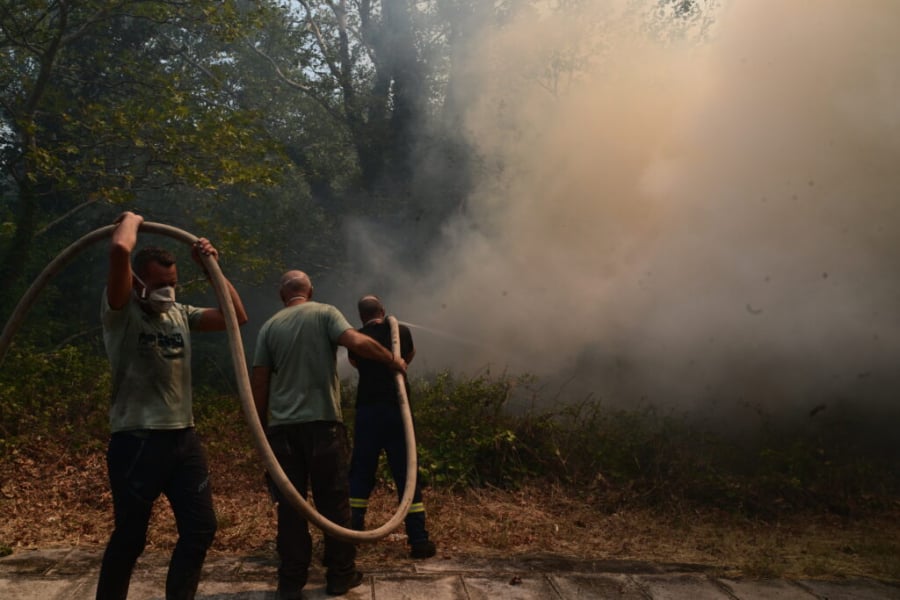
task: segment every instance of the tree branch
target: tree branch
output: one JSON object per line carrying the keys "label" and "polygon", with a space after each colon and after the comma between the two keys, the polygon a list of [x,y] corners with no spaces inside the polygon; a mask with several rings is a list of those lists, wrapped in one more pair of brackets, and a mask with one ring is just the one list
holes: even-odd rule
{"label": "tree branch", "polygon": [[290,87],[306,92],[311,92],[311,88],[304,84],[294,81],[284,74],[273,58],[256,46],[251,40],[244,38],[247,45],[258,55],[264,59],[270,64],[281,81]]}
{"label": "tree branch", "polygon": [[99,198],[92,198],[74,207],[59,217],[35,232],[35,237],[42,235],[51,229],[77,212],[97,202]]}
{"label": "tree branch", "polygon": [[277,64],[274,59],[254,44],[249,39],[245,38],[245,43],[257,54],[268,62],[272,67],[279,80],[290,87],[301,91],[305,93],[324,109],[331,117],[337,120],[343,120],[343,117],[337,112],[325,101],[315,94],[312,87],[289,78],[280,68]]}
{"label": "tree branch", "polygon": [[322,56],[328,65],[332,75],[340,81],[343,81],[342,73],[337,64],[333,60],[327,44],[318,25],[314,19],[310,8],[306,0],[297,0],[306,11],[306,21],[317,40]]}

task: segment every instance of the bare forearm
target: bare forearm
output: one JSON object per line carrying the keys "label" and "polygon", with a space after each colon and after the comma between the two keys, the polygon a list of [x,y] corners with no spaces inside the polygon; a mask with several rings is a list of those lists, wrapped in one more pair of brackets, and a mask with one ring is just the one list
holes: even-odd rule
{"label": "bare forearm", "polygon": [[338,341],[340,345],[344,346],[358,357],[367,359],[387,364],[391,363],[393,359],[393,354],[386,348],[377,341],[371,337],[352,329],[345,331]]}
{"label": "bare forearm", "polygon": [[[201,320],[197,326],[197,331],[221,331],[226,329],[226,320],[225,311],[220,307],[206,309],[201,316]],[[238,325],[243,325],[248,321],[248,317],[241,300],[235,289],[229,281],[225,280],[226,286],[233,305]]]}
{"label": "bare forearm", "polygon": [[232,301],[237,319],[238,323],[241,325],[245,324],[248,320],[248,316],[242,302],[240,297],[231,283],[226,278],[225,283]]}
{"label": "bare forearm", "polygon": [[401,357],[394,358],[393,353],[374,339],[355,330],[350,329],[344,332],[339,338],[338,343],[348,349],[359,357],[368,359],[382,363],[397,371],[405,372],[407,364]]}
{"label": "bare forearm", "polygon": [[131,254],[137,243],[137,234],[139,226],[143,221],[142,217],[131,212],[125,212],[116,220],[117,226],[114,230],[111,237],[109,257],[109,269],[107,279],[107,300],[111,308],[119,309],[126,304],[132,287]]}
{"label": "bare forearm", "polygon": [[392,352],[376,341],[366,336],[369,339],[360,340],[356,346],[351,350],[357,355],[372,360],[384,363],[390,363],[393,358]]}
{"label": "bare forearm", "polygon": [[111,237],[111,246],[115,249],[120,249],[125,250],[129,255],[133,250],[137,243],[137,238],[138,230],[144,218],[132,212],[124,212],[117,220],[118,225],[114,230]]}

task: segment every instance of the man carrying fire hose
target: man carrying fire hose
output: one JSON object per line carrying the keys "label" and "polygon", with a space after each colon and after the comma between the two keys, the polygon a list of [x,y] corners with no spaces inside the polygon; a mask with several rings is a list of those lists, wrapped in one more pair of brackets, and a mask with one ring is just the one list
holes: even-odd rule
{"label": "man carrying fire hose", "polygon": [[[96,596],[98,600],[125,600],[134,566],[144,547],[153,503],[162,493],[167,496],[175,516],[179,535],[169,566],[166,584],[166,600],[194,599],[205,557],[217,529],[205,450],[194,430],[191,382],[191,331],[224,331],[226,318],[220,308],[198,308],[175,302],[175,289],[178,279],[174,256],[166,250],[150,247],[140,250],[131,262],[142,217],[127,211],[117,219],[110,246],[108,279],[101,310],[104,342],[112,369],[111,434],[107,457],[115,524],[102,561]],[[202,266],[201,254],[218,259],[217,250],[203,237],[192,248],[192,258]],[[227,284],[239,324],[249,320],[237,292]]]}
{"label": "man carrying fire hose", "polygon": [[[381,364],[350,352],[349,359],[359,372],[357,392],[353,450],[350,469],[350,490],[351,524],[354,529],[363,530],[369,497],[375,484],[375,478],[380,452],[384,449],[398,495],[402,498],[406,483],[407,460],[404,428],[395,377],[391,371]],[[419,559],[433,557],[436,552],[435,544],[430,540],[425,525],[425,510],[417,478],[411,506],[405,520],[406,531],[411,557]],[[358,310],[363,326],[359,331],[373,338],[386,348],[391,348],[391,331],[381,301],[373,294],[359,299]],[[400,354],[407,364],[411,362],[415,353],[412,337],[408,327],[399,324]]]}
{"label": "man carrying fire hose", "polygon": [[[347,473],[348,441],[341,414],[339,380],[337,373],[336,352],[339,345],[357,354],[379,362],[394,370],[405,372],[406,363],[372,339],[356,331],[336,307],[312,300],[313,285],[305,272],[294,270],[282,275],[279,294],[284,307],[266,322],[259,331],[253,363],[252,386],[257,412],[275,456],[291,483],[305,499],[311,487],[317,510],[333,523],[345,527],[349,525],[350,515]],[[276,549],[279,555],[278,582],[279,598],[285,600],[301,599],[311,561],[312,543],[307,520],[274,484],[273,493],[278,504]],[[355,567],[356,548],[353,544],[325,534],[323,563],[326,568],[326,594],[341,595],[362,582],[363,576]]]}

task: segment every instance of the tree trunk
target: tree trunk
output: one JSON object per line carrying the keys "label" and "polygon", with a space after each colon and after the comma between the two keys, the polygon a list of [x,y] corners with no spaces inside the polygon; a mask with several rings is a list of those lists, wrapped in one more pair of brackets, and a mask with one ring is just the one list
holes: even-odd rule
{"label": "tree trunk", "polygon": [[36,227],[36,220],[37,206],[35,185],[27,176],[20,181],[18,198],[19,204],[15,219],[15,227],[13,235],[3,254],[3,258],[0,264],[0,280],[5,291],[0,304],[0,309],[3,315],[8,315],[18,299],[11,297],[18,290],[20,282],[25,273],[27,263],[30,255]]}

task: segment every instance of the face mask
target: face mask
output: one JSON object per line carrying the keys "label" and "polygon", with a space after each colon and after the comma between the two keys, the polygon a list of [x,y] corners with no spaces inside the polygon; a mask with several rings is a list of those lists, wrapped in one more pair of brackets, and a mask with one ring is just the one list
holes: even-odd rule
{"label": "face mask", "polygon": [[142,292],[139,296],[139,300],[153,312],[159,314],[165,313],[173,307],[175,302],[175,288],[172,286],[166,286],[156,289],[149,293],[149,298],[147,292],[147,285],[134,273],[134,277],[144,288]]}

